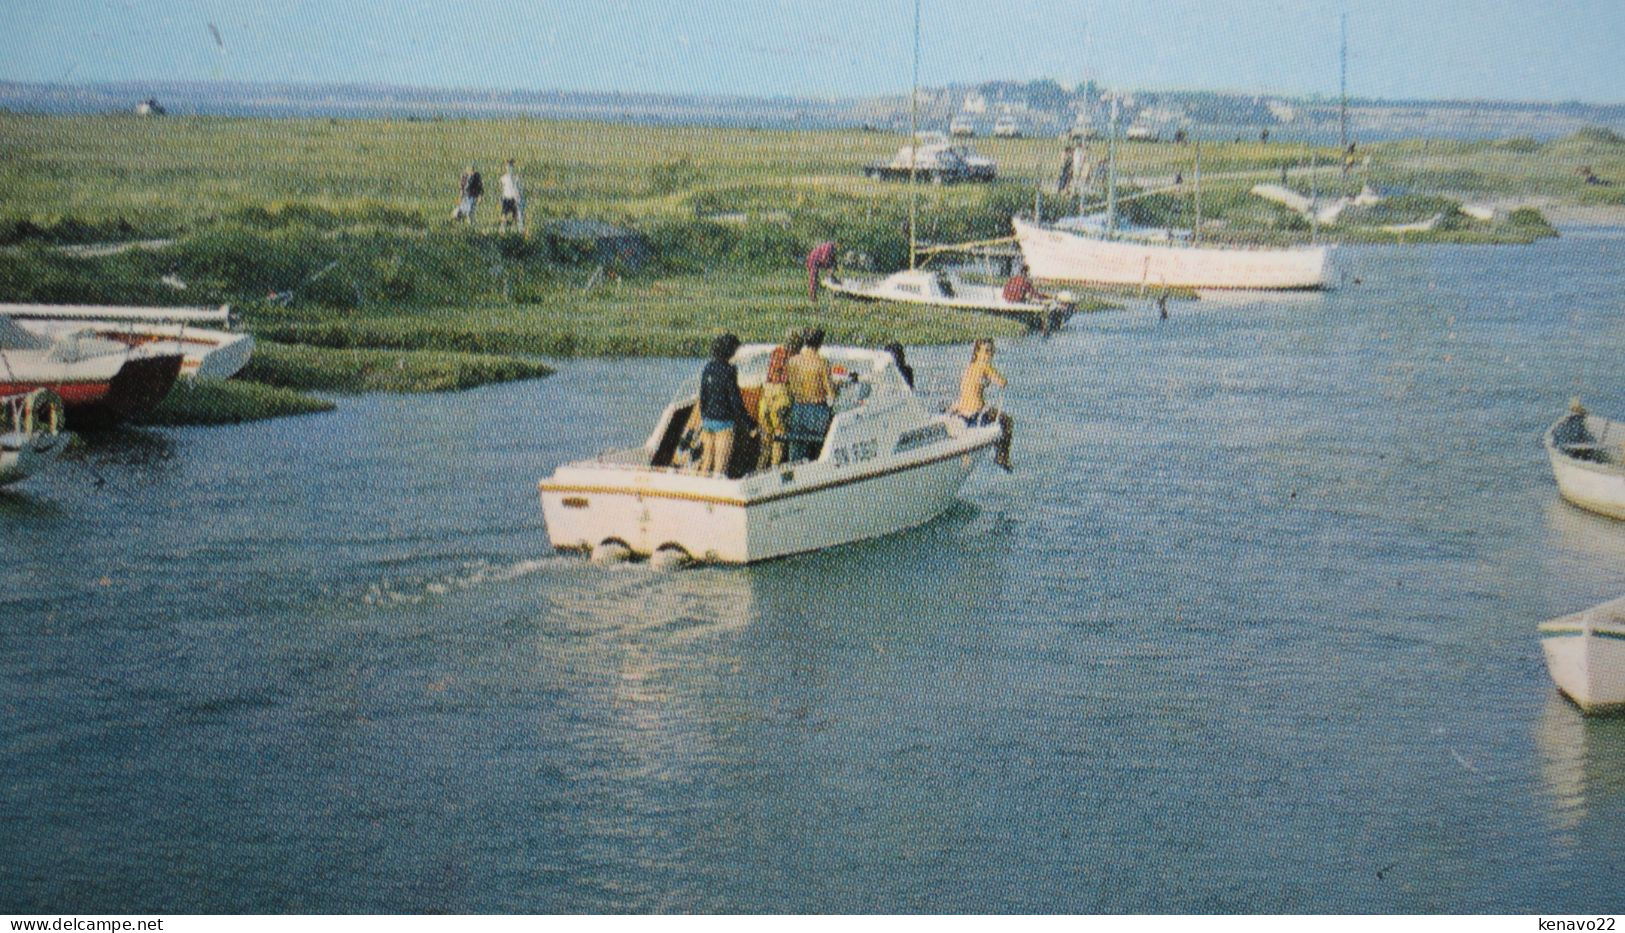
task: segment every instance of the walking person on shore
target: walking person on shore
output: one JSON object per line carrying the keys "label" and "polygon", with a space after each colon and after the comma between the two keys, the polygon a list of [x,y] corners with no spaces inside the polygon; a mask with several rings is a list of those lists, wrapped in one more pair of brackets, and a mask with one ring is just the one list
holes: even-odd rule
{"label": "walking person on shore", "polygon": [[518,176],[514,159],[508,159],[504,172],[499,181],[501,204],[501,211],[499,229],[505,233],[511,219],[517,232],[525,233],[524,194]]}
{"label": "walking person on shore", "polygon": [[475,163],[470,163],[462,174],[459,180],[459,203],[452,216],[454,220],[461,220],[472,227],[475,220],[475,212],[480,198],[483,194],[483,181]]}

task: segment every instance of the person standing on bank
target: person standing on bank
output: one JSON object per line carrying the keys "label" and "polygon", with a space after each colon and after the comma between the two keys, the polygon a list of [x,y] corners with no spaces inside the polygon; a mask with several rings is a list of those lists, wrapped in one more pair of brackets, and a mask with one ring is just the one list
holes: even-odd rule
{"label": "person standing on bank", "polygon": [[524,197],[523,190],[518,178],[515,160],[509,159],[506,164],[504,172],[499,180],[501,203],[501,215],[499,229],[505,232],[511,219],[517,232],[523,233],[525,229],[524,206]]}
{"label": "person standing on bank", "polygon": [[453,220],[461,220],[470,226],[474,224],[477,205],[480,198],[483,194],[483,181],[475,163],[470,163],[461,176],[459,182],[460,201],[453,213]]}
{"label": "person standing on bank", "polygon": [[818,456],[832,419],[832,410],[836,395],[831,373],[831,365],[819,352],[825,335],[821,329],[814,329],[806,335],[801,351],[786,363],[786,383],[791,402],[787,423],[789,462],[814,459]]}
{"label": "person standing on bank", "polygon": [[809,298],[815,305],[818,299],[820,280],[820,274],[827,269],[833,282],[838,280],[835,275],[838,244],[834,241],[826,241],[815,247],[808,255],[806,262],[808,276]]}
{"label": "person standing on bank", "polygon": [[702,451],[698,471],[702,475],[725,477],[732,452],[736,428],[749,420],[738,382],[738,371],[730,361],[740,345],[740,338],[728,332],[715,339],[711,347],[711,358],[702,371],[699,403],[701,419],[701,435]]}

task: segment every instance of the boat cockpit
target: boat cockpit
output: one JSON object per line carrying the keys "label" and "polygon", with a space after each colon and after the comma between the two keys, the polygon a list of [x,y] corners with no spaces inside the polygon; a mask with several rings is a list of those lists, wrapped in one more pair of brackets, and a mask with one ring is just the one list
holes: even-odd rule
{"label": "boat cockpit", "polygon": [[[824,439],[834,435],[856,415],[870,412],[907,415],[910,405],[917,420],[927,417],[924,406],[900,375],[890,355],[884,351],[826,346],[821,353],[831,363],[836,395],[829,432],[819,440],[819,453],[811,459],[822,459]],[[642,448],[605,454],[604,460],[663,469],[684,469],[697,450],[699,377],[688,379],[662,414],[654,433]],[[753,428],[758,427],[756,417],[773,345],[755,344],[742,347],[734,356],[742,397]],[[736,431],[727,477],[738,478],[757,472],[763,440],[756,431]]]}

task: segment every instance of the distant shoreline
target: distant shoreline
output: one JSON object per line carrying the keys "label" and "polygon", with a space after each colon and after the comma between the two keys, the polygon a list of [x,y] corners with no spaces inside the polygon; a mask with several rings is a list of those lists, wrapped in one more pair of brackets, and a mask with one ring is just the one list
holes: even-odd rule
{"label": "distant shoreline", "polygon": [[[132,112],[139,102],[155,98],[171,115],[282,119],[317,118],[400,120],[500,120],[529,118],[662,126],[704,126],[764,130],[873,129],[879,132],[906,132],[908,112],[906,93],[857,97],[767,96],[418,87],[385,85],[182,81],[125,81],[76,84],[0,81],[0,110],[23,114],[94,115]],[[1606,126],[1625,133],[1625,104],[1482,100],[1385,100],[1354,98],[1349,101],[1351,136],[1363,144],[1409,138],[1479,140],[1528,135],[1541,140],[1563,136],[1585,126]],[[1266,129],[1276,141],[1328,142],[1338,140],[1338,101],[1315,96],[1189,91],[1134,91],[1130,96],[1161,103],[1144,112],[1184,115],[1160,121],[1169,134],[1177,124],[1193,138],[1219,140],[1254,137]],[[975,87],[922,88],[922,124],[944,130]],[[1071,124],[1078,98],[1032,107],[1022,118],[1030,135],[1053,136]]]}

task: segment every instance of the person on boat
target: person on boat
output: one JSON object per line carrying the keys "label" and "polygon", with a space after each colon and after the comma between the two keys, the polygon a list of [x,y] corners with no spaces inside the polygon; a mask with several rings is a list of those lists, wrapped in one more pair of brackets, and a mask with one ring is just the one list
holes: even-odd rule
{"label": "person on boat", "polygon": [[702,371],[699,403],[702,431],[701,435],[702,451],[698,472],[703,475],[726,476],[737,426],[748,421],[748,415],[738,383],[738,370],[730,361],[740,345],[739,337],[727,332],[715,339],[711,347],[711,358]]}
{"label": "person on boat", "polygon": [[816,304],[818,298],[820,281],[820,274],[828,269],[832,281],[839,281],[835,274],[837,270],[837,258],[838,244],[834,241],[826,241],[817,245],[808,255],[806,261],[810,300]]}
{"label": "person on boat", "polygon": [[517,232],[524,233],[524,195],[520,184],[514,159],[508,159],[503,174],[499,179],[501,202],[501,215],[499,229],[505,232],[511,220]]}
{"label": "person on boat", "polygon": [[770,353],[758,411],[758,421],[762,434],[762,442],[758,462],[759,469],[779,465],[785,458],[786,418],[791,405],[787,383],[786,368],[789,361],[801,351],[804,338],[799,330],[791,329],[784,342]]}
{"label": "person on boat", "polygon": [[883,349],[891,355],[898,371],[910,389],[914,388],[914,372],[912,367],[906,363],[904,347],[899,343],[894,341],[886,344]]}
{"label": "person on boat", "polygon": [[1002,430],[995,457],[996,464],[1006,471],[1011,472],[1010,451],[1013,434],[1013,421],[1008,414],[986,405],[985,388],[989,381],[1002,389],[1007,386],[1007,380],[993,365],[995,346],[990,338],[978,338],[973,347],[973,357],[962,377],[959,396],[950,412],[968,427],[983,426],[997,421]]}
{"label": "person on boat", "polygon": [[823,330],[815,328],[805,335],[802,350],[786,362],[786,383],[791,403],[786,424],[790,462],[815,459],[821,450],[824,437],[830,425],[836,393],[829,363],[819,352],[825,336]]}
{"label": "person on boat", "polygon": [[1003,299],[1010,303],[1020,303],[1038,300],[1047,300],[1050,296],[1040,292],[1034,287],[1027,274],[1027,267],[1023,264],[1017,266],[1014,275],[1006,282],[1002,294]]}
{"label": "person on boat", "polygon": [[461,220],[472,226],[475,219],[475,212],[479,200],[483,193],[483,181],[475,163],[470,163],[460,177],[459,182],[460,201],[453,213],[453,220]]}

